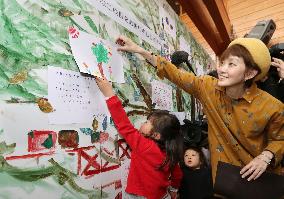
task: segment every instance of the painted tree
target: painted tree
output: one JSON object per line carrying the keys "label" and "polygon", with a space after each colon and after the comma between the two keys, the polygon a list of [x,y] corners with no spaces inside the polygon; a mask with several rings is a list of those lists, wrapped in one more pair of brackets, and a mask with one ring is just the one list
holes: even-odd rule
{"label": "painted tree", "polygon": [[106,63],[107,64],[110,58],[109,57],[110,53],[109,52],[106,48],[103,43],[99,43],[97,44],[93,43],[92,49],[91,47],[93,53],[96,57],[98,64],[98,66],[101,76],[104,77],[104,71],[103,73],[102,63]]}

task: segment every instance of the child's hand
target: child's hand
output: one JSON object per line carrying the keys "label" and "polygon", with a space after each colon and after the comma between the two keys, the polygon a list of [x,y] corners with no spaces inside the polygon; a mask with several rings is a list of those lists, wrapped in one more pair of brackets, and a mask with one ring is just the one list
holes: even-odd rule
{"label": "child's hand", "polygon": [[143,51],[143,48],[140,47],[136,44],[130,39],[124,36],[120,36],[116,39],[116,43],[120,45],[121,47],[118,48],[119,51],[123,51],[135,53],[140,53],[138,52]]}
{"label": "child's hand", "polygon": [[109,81],[104,78],[95,77],[96,81],[97,84],[99,88],[105,97],[111,97],[115,95],[113,90],[112,85]]}

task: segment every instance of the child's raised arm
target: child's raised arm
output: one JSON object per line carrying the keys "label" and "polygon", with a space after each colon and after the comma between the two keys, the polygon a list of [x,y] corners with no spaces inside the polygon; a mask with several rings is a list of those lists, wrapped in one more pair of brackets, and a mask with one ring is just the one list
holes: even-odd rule
{"label": "child's raised arm", "polygon": [[109,111],[116,127],[116,128],[119,133],[126,141],[132,150],[142,152],[148,149],[148,148],[152,143],[146,138],[142,135],[140,133],[132,124],[129,120],[129,119],[119,99],[115,94],[112,87],[111,83],[108,80],[97,77],[96,76],[96,81],[99,88],[103,94],[108,99],[106,100]]}
{"label": "child's raised arm", "polygon": [[96,77],[96,82],[103,95],[108,98],[114,96],[115,94],[112,87],[111,83],[107,80],[103,78]]}

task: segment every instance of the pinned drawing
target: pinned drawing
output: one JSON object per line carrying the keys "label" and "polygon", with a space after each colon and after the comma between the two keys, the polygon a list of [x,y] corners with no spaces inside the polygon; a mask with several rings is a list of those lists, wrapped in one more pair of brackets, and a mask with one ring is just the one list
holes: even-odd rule
{"label": "pinned drawing", "polygon": [[179,45],[180,43],[179,49],[180,51],[184,51],[188,53],[189,55],[189,59],[191,59],[191,47],[189,43],[187,42],[183,36],[180,36],[179,41]]}
{"label": "pinned drawing", "polygon": [[195,64],[197,76],[200,76],[205,75],[205,71],[203,67],[198,60],[197,62],[196,60],[196,66]]}
{"label": "pinned drawing", "polygon": [[171,111],[173,109],[172,94],[172,87],[166,84],[156,80],[154,80],[151,82],[152,86],[152,103],[155,104],[155,108]]}
{"label": "pinned drawing", "polygon": [[124,83],[124,75],[123,70],[122,59],[121,55],[117,51],[117,47],[113,44],[107,41],[97,37],[94,35],[79,31],[75,27],[71,27],[68,29],[69,35],[69,40],[73,55],[80,71],[80,72],[89,74],[95,76],[108,79],[110,81],[121,83]]}
{"label": "pinned drawing", "polygon": [[160,23],[163,30],[167,33],[173,38],[176,39],[176,25],[175,21],[169,13],[168,10],[170,10],[167,4],[163,4],[163,5],[159,7],[159,9]]}

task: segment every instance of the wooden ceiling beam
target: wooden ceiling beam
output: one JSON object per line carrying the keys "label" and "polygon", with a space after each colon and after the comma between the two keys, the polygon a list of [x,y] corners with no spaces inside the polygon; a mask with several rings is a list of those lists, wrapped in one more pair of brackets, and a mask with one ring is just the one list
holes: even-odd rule
{"label": "wooden ceiling beam", "polygon": [[214,26],[212,26],[213,22],[210,22],[210,15],[202,1],[198,0],[179,0],[179,2],[182,7],[184,12],[186,12],[205,39],[217,56],[221,53],[221,49],[215,35],[214,30],[213,32]]}
{"label": "wooden ceiling beam", "polygon": [[198,29],[205,39],[217,56],[221,55],[221,54],[227,47],[231,40],[230,36],[231,32],[231,25],[223,0],[179,0],[179,3]]}
{"label": "wooden ceiling beam", "polygon": [[212,18],[218,31],[225,46],[225,48],[227,47],[231,40],[231,34],[232,30],[231,29],[232,27],[228,15],[227,11],[223,2],[223,0],[203,0],[203,4],[204,3]]}

